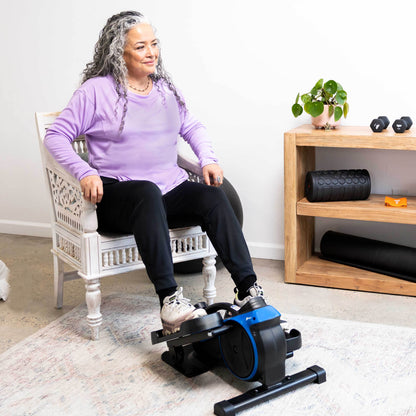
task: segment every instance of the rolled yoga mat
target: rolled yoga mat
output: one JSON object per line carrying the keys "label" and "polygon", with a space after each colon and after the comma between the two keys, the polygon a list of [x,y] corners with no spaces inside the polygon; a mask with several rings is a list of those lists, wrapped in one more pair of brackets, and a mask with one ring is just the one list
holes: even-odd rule
{"label": "rolled yoga mat", "polygon": [[395,277],[414,282],[416,282],[416,248],[394,244],[332,231],[327,231],[323,236],[320,244],[321,258],[343,264],[379,273]]}
{"label": "rolled yoga mat", "polygon": [[352,200],[366,200],[370,194],[371,188],[371,182],[369,172],[365,169],[352,169],[350,170],[331,170],[311,171],[307,172],[305,183],[305,195],[309,202],[339,201]]}

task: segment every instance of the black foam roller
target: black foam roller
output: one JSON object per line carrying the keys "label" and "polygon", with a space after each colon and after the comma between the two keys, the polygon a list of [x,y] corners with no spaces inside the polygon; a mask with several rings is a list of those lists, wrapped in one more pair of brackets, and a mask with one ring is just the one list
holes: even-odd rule
{"label": "black foam roller", "polygon": [[324,259],[351,266],[395,277],[414,282],[416,282],[416,248],[380,241],[332,231],[327,231],[322,237],[320,246],[321,256]]}
{"label": "black foam roller", "polygon": [[367,199],[370,194],[371,188],[371,181],[369,173],[366,169],[352,169],[350,170],[324,170],[307,172],[305,183],[305,195],[309,202],[334,201],[357,200],[362,200]]}

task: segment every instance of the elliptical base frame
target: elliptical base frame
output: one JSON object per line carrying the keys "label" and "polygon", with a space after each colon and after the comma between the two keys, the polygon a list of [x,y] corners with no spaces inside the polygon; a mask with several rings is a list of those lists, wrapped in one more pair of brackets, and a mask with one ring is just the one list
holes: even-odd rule
{"label": "elliptical base frame", "polygon": [[[234,305],[223,303],[214,304],[208,307],[204,304],[197,305],[206,309],[207,315],[203,317],[183,322],[178,332],[164,336],[161,329],[151,333],[152,344],[166,342],[169,350],[162,353],[162,360],[187,377],[194,377],[212,369],[220,364],[224,363],[236,377],[241,378],[233,372],[219,346],[217,351],[215,347],[220,344],[221,337],[225,337],[238,327],[242,331],[246,331],[253,343],[255,354],[264,354],[265,362],[268,355],[268,345],[271,350],[275,349],[273,334],[279,338],[279,348],[285,348],[284,355],[281,350],[278,359],[282,361],[283,371],[270,375],[268,366],[259,367],[247,381],[260,381],[261,385],[233,398],[219,402],[214,405],[214,414],[218,416],[234,416],[238,412],[312,383],[320,384],[326,381],[326,373],[324,369],[316,365],[310,367],[305,370],[295,374],[281,377],[284,372],[285,360],[293,356],[293,351],[299,349],[302,344],[301,335],[298,330],[284,331],[280,325],[280,313],[272,307],[267,305],[262,298],[253,298],[242,309],[236,309]],[[257,330],[259,318],[264,320],[267,329]],[[257,321],[251,328],[244,323],[251,320]],[[225,310],[227,318],[222,317],[220,310]],[[281,339],[280,333],[284,333],[284,340]],[[266,319],[271,311],[271,319]],[[270,333],[266,330],[270,327]]]}

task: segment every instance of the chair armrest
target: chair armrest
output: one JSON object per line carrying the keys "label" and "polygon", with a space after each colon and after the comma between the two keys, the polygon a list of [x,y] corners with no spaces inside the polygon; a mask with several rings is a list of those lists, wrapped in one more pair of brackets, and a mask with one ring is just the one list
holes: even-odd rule
{"label": "chair armrest", "polygon": [[98,227],[98,222],[96,212],[96,205],[89,202],[84,199],[79,181],[62,168],[50,155],[46,155],[46,172],[52,199],[55,221],[59,224],[64,226],[78,233],[95,232]]}
{"label": "chair armrest", "polygon": [[202,169],[199,164],[199,163],[192,159],[185,156],[181,155],[178,154],[178,165],[184,169],[186,170],[189,175],[189,180],[195,182],[204,183],[204,179],[202,173]]}
{"label": "chair armrest", "polygon": [[[53,222],[71,230],[77,234],[84,233],[95,232],[98,227],[95,204],[85,201],[82,195],[81,187],[79,181],[66,171],[52,156],[47,150],[44,145],[44,140],[47,129],[51,126],[59,115],[59,111],[54,113],[37,113],[35,114],[43,171],[49,193],[51,200],[53,211]],[[74,141],[72,146],[74,150],[80,157],[87,158],[87,148],[84,136],[80,136]]]}

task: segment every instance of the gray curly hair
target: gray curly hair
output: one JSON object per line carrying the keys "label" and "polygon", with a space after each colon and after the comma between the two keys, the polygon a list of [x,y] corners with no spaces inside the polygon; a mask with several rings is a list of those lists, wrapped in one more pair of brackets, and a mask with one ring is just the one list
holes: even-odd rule
{"label": "gray curly hair", "polygon": [[[138,24],[143,23],[150,24],[150,21],[141,13],[134,11],[125,11],[110,17],[101,32],[98,40],[95,46],[95,50],[92,62],[88,63],[82,74],[82,83],[93,77],[110,75],[114,78],[116,85],[116,91],[119,97],[117,103],[122,99],[124,102],[123,111],[120,128],[120,132],[123,130],[127,107],[128,100],[127,95],[127,68],[123,56],[127,33],[130,29]],[[168,87],[173,93],[181,109],[186,110],[185,104],[179,95],[169,75],[164,68],[161,57],[160,51],[155,73],[150,75],[150,77],[160,92],[159,80],[164,80]]]}

